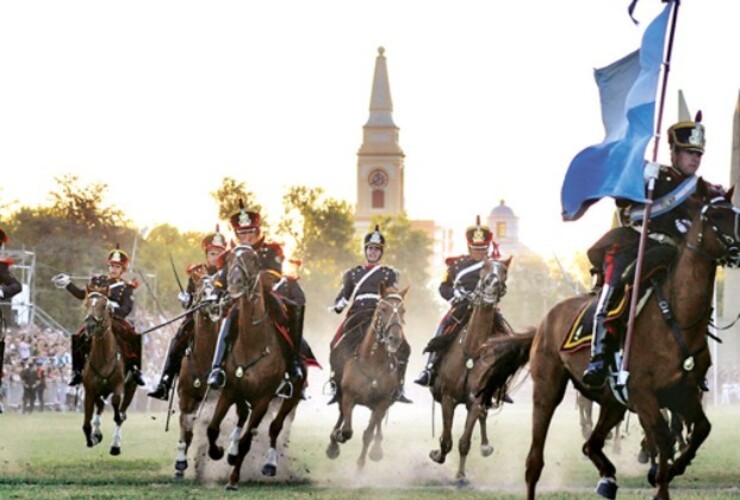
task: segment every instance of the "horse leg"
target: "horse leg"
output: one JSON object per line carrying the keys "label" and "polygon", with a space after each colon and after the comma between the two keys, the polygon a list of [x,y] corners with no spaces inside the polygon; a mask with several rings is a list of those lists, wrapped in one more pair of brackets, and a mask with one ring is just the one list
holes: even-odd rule
{"label": "horse leg", "polygon": [[228,464],[234,466],[237,460],[239,445],[239,440],[243,430],[246,420],[249,416],[250,408],[246,402],[242,400],[238,400],[236,403],[237,407],[237,413],[238,421],[229,438],[229,444],[227,450],[227,460]]}
{"label": "horse leg", "polygon": [[481,444],[480,449],[482,457],[487,457],[491,455],[494,451],[494,447],[490,443],[488,438],[487,429],[487,416],[488,414],[486,409],[480,406],[479,411],[480,415],[479,415],[478,419],[481,435]]}
{"label": "horse leg", "polygon": [[[684,416],[686,425],[692,425],[692,430],[686,446],[678,457],[673,463],[669,471],[669,479],[683,474],[688,466],[696,455],[697,450],[708,436],[711,430],[711,425],[702,408],[699,398]],[[674,413],[675,418],[680,416]]]}
{"label": "horse leg", "polygon": [[269,428],[270,446],[267,457],[261,468],[262,474],[271,477],[276,475],[278,454],[277,453],[277,441],[279,436],[282,431],[286,419],[294,410],[300,401],[300,396],[302,388],[297,383],[293,398],[283,401],[277,414],[271,423]]}
{"label": "horse leg", "polygon": [[340,453],[337,436],[339,432],[339,429],[343,421],[343,416],[340,402],[339,412],[339,416],[330,434],[330,442],[325,452],[328,458],[333,459],[337,458]]}
{"label": "horse leg", "polygon": [[94,441],[92,434],[92,427],[91,420],[93,417],[93,410],[94,400],[92,396],[85,398],[84,404],[84,412],[83,425],[82,429],[86,439],[86,443],[88,447],[92,447],[96,444]]}
{"label": "horse leg", "polygon": [[186,469],[188,468],[187,453],[193,438],[193,431],[195,420],[195,413],[197,404],[197,400],[189,396],[186,392],[181,390],[179,402],[180,416],[179,420],[180,430],[180,438],[177,447],[177,452],[175,466],[175,477],[182,478]]}
{"label": "horse leg", "polygon": [[[381,403],[373,408],[369,420],[367,427],[363,433],[362,440],[362,447],[360,455],[357,461],[357,469],[358,473],[362,471],[366,462],[367,453],[371,443],[374,441],[377,428],[381,425],[382,420],[388,408],[388,405]],[[382,459],[382,447],[380,450],[379,457],[377,456],[377,450],[375,454],[377,458],[376,461]]]}
{"label": "horse leg", "polygon": [[375,461],[379,461],[383,458],[384,454],[382,447],[382,443],[384,438],[382,431],[382,422],[386,415],[388,410],[387,407],[378,420],[376,425],[376,429],[374,442],[369,452],[369,456],[371,460]]}
{"label": "horse leg", "polygon": [[231,405],[231,401],[227,400],[231,394],[222,389],[222,391],[216,404],[212,418],[207,428],[208,448],[208,455],[213,460],[220,460],[224,454],[224,449],[216,443],[220,432],[220,426],[228,411]]}
{"label": "horse leg", "polygon": [[466,477],[465,470],[467,457],[471,446],[471,438],[476,422],[480,422],[482,446],[484,440],[488,444],[485,422],[484,417],[486,412],[477,401],[473,401],[468,407],[466,420],[464,429],[458,443],[459,453],[460,457],[458,469],[456,477],[457,487],[467,486],[469,482]]}
{"label": "horse leg", "polygon": [[525,467],[525,477],[527,485],[527,495],[530,500],[534,500],[536,486],[544,466],[544,459],[543,454],[545,441],[554,411],[562,400],[568,381],[566,372],[557,354],[551,354],[544,352],[534,352],[535,356],[530,360],[531,374],[534,386],[533,397],[532,440]]}
{"label": "horse leg", "polygon": [[[653,463],[648,473],[648,480],[652,486],[657,486],[658,490],[654,498],[665,499],[670,499],[668,485],[670,480],[668,460],[673,454],[673,445],[668,424],[660,411],[659,404],[656,398],[652,395],[640,394],[642,399],[637,398],[633,391],[630,398],[635,402],[641,424],[644,429],[649,449],[653,450],[657,449],[657,464]],[[639,400],[640,404],[636,405]]]}
{"label": "horse leg", "polygon": [[440,448],[437,450],[432,450],[429,455],[430,459],[437,463],[442,464],[445,462],[446,456],[452,448],[452,441],[451,432],[454,415],[454,401],[450,395],[444,395],[441,402],[443,423],[443,430],[440,439]]}
{"label": "horse leg", "polygon": [[612,453],[619,455],[621,452],[621,428],[623,420],[619,420],[621,421],[616,424],[616,426],[614,430],[614,434],[612,448]]}
{"label": "horse leg", "polygon": [[115,427],[112,444],[109,451],[112,456],[118,456],[121,452],[121,430],[122,418],[120,406],[122,401],[122,387],[119,390],[113,393],[111,400],[112,408],[113,406]]}
{"label": "horse leg", "polygon": [[354,398],[349,394],[343,394],[342,398],[340,402],[343,416],[344,416],[341,428],[336,431],[336,438],[339,443],[343,443],[349,440],[353,436],[352,421],[352,415],[355,404]]}
{"label": "horse leg", "polygon": [[95,410],[95,414],[93,418],[93,438],[94,446],[102,442],[103,436],[101,428],[101,416],[103,412],[104,408],[104,402],[103,398],[99,397],[94,400]]}
{"label": "horse leg", "polygon": [[262,420],[268,409],[272,397],[266,396],[255,404],[250,415],[246,431],[239,441],[238,446],[238,452],[235,463],[231,472],[228,485],[226,487],[227,490],[235,491],[238,487],[240,476],[240,470],[244,460],[250,449],[255,430],[258,428]]}
{"label": "horse leg", "polygon": [[599,471],[600,476],[600,480],[597,486],[597,493],[604,497],[612,499],[616,497],[616,492],[618,487],[616,481],[616,468],[603,452],[604,445],[607,438],[613,427],[620,423],[626,409],[617,403],[603,402],[600,408],[599,417],[595,426],[589,437],[582,447],[583,454],[589,458]]}

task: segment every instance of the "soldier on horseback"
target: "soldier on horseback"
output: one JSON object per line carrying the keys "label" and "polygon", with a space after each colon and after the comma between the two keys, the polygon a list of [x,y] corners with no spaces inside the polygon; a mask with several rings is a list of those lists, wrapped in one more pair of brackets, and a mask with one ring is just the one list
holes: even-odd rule
{"label": "soldier on horseback", "polygon": [[[284,257],[281,245],[274,242],[267,242],[261,231],[261,217],[259,213],[246,210],[240,199],[240,209],[230,217],[230,223],[240,245],[247,245],[253,248],[259,256],[262,270],[274,274],[279,280],[272,288],[272,293],[265,296],[269,311],[278,318],[285,317],[293,346],[289,353],[289,369],[294,379],[300,379],[304,376],[301,364],[301,347],[303,343],[303,324],[305,309],[305,295],[297,280],[283,275],[282,268]],[[231,324],[238,314],[237,308],[232,308],[221,325],[208,384],[214,389],[222,388],[225,383],[225,372],[221,366],[227,345],[227,340]],[[224,292],[228,282],[226,260],[229,251],[219,258],[221,268],[214,283],[219,296]]]}
{"label": "soldier on horseback", "polygon": [[[479,278],[478,271],[482,268],[484,259],[489,258],[499,259],[500,255],[497,244],[493,239],[493,235],[489,227],[480,224],[480,217],[477,217],[476,225],[468,227],[465,233],[469,252],[467,255],[446,258],[447,269],[443,280],[439,287],[439,293],[451,306],[443,318],[435,333],[434,337],[457,333],[468,323],[472,310],[470,295],[477,285]],[[422,386],[430,386],[433,381],[437,364],[441,356],[440,352],[430,352],[425,367],[414,382]]]}
{"label": "soldier on horseback", "polygon": [[[131,312],[134,304],[133,291],[139,285],[121,278],[126,270],[131,257],[116,244],[116,248],[110,251],[107,256],[108,270],[107,280],[109,304],[113,306],[114,331],[127,359],[126,367],[136,383],[141,386],[145,385],[140,369],[142,365],[142,349],[141,336],[135,333],[133,326],[125,319]],[[86,358],[89,354],[90,341],[80,334],[81,330],[72,336],[72,377],[68,385],[73,386],[79,385],[82,381],[82,372]],[[67,290],[75,297],[80,300],[84,300],[87,292],[73,284],[69,275],[62,273],[53,277],[52,282],[58,288]]]}
{"label": "soldier on horseback", "polygon": [[[671,126],[668,131],[668,141],[671,148],[671,167],[650,163],[646,166],[645,179],[655,177],[653,209],[648,228],[647,250],[664,245],[676,247],[688,230],[690,219],[685,201],[694,191],[696,184],[696,172],[700,166],[705,145],[705,129],[701,122],[701,112],[698,112],[695,121],[681,121]],[[603,280],[594,315],[590,362],[583,375],[583,383],[592,388],[598,388],[604,385],[607,373],[607,314],[624,296],[622,274],[637,257],[642,223],[643,206],[623,200],[617,200],[620,226],[610,230],[589,249],[588,256],[594,267],[604,273],[599,276],[599,286]],[[714,186],[718,194],[724,192],[720,186]]]}
{"label": "soldier on horseback", "polygon": [[[338,315],[349,305],[346,317],[331,344],[332,350],[336,347],[342,337],[355,330],[367,325],[371,319],[380,298],[378,286],[382,283],[390,287],[396,287],[400,275],[395,269],[381,264],[385,243],[385,238],[376,224],[375,230],[364,237],[364,251],[367,263],[351,268],[345,272],[342,281],[342,288],[335,300],[333,309]],[[404,394],[403,380],[407,365],[404,361],[401,371],[401,383],[395,396],[397,401],[404,403],[412,403]],[[327,404],[333,404],[339,400],[339,387],[342,381],[335,378],[336,374],[332,373],[331,384],[334,390],[333,398]]]}
{"label": "soldier on horseback", "polygon": [[[14,296],[22,291],[22,286],[14,276],[10,273],[9,268],[13,263],[13,259],[0,257],[0,301],[9,302]],[[0,308],[0,387],[2,387],[4,354],[5,344],[5,323],[2,310]],[[0,250],[9,240],[4,230],[0,229]],[[0,413],[4,412],[0,401]]]}
{"label": "soldier on horseback", "polygon": [[[148,393],[148,396],[166,401],[175,376],[179,373],[182,359],[188,346],[192,341],[194,330],[194,313],[192,312],[186,316],[169,345],[161,377],[155,390]],[[185,291],[181,291],[178,297],[184,309],[190,309],[193,305],[194,295],[196,291],[196,285],[193,279],[193,272],[199,272],[211,276],[215,275],[218,271],[217,265],[219,257],[226,249],[226,240],[217,227],[215,232],[208,235],[200,242],[205,254],[206,262],[190,266],[187,271],[189,276],[188,284]]]}

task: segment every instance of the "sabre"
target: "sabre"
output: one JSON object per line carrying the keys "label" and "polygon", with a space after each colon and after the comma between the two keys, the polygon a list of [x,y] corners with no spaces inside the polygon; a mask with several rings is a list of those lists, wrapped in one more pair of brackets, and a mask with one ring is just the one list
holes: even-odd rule
{"label": "sabre", "polygon": [[140,335],[144,335],[149,333],[153,331],[168,325],[198,310],[208,304],[208,302],[201,302],[200,304],[194,307],[189,309],[178,315],[168,320],[163,323],[138,333]]}
{"label": "sabre", "polygon": [[175,377],[173,381],[172,387],[169,393],[169,401],[166,421],[165,432],[168,432],[170,419],[172,413],[172,409],[174,397],[174,395],[179,377]]}
{"label": "sabre", "polygon": [[179,287],[181,293],[185,291],[182,285],[181,281],[177,272],[175,264],[171,253],[170,252],[169,257],[172,269],[176,279],[178,287]]}

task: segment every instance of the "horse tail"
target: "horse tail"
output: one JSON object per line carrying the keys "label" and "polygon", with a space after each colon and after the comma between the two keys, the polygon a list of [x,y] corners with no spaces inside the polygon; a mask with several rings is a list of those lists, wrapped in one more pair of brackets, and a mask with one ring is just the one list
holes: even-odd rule
{"label": "horse tail", "polygon": [[500,402],[507,393],[512,382],[521,369],[529,362],[531,348],[536,332],[535,328],[529,328],[525,332],[507,336],[494,337],[483,344],[478,364],[471,375],[473,397],[480,398],[481,403],[489,407],[494,397]]}

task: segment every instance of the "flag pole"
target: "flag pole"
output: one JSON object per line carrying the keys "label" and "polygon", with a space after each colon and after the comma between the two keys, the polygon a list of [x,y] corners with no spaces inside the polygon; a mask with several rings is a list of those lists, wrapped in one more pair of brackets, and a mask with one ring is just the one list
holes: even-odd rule
{"label": "flag pole", "polygon": [[[644,217],[640,235],[635,274],[631,296],[626,337],[622,362],[617,381],[617,386],[626,386],[629,375],[629,365],[632,340],[634,331],[636,312],[639,295],[643,263],[648,235],[648,227],[650,219],[653,201],[653,194],[656,177],[651,177],[648,182],[647,193],[644,212]],[[680,0],[674,0],[671,25],[664,67],[655,137],[653,148],[652,162],[657,162],[665,99],[674,39]]]}

